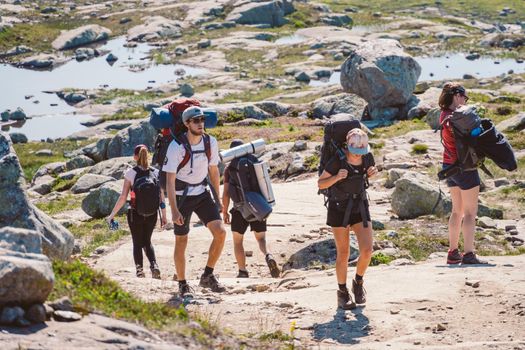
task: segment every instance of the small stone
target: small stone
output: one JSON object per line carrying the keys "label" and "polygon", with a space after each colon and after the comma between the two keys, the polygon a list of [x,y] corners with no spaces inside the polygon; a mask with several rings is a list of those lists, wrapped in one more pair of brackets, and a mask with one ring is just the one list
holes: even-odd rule
{"label": "small stone", "polygon": [[267,285],[257,285],[255,288],[256,291],[259,292],[263,292],[269,290],[270,287]]}
{"label": "small stone", "polygon": [[471,286],[473,288],[479,288],[480,284],[480,282],[478,281],[467,281],[464,283],[468,286]]}
{"label": "small stone", "polygon": [[203,39],[205,40],[202,40],[197,43],[197,47],[200,49],[207,48],[211,46],[211,40],[207,39]]}
{"label": "small stone", "polygon": [[307,142],[304,140],[296,140],[292,149],[294,151],[303,151],[307,149]]}
{"label": "small stone", "polygon": [[413,345],[420,345],[421,343],[421,341],[415,341],[414,340]]}
{"label": "small stone", "polygon": [[54,310],[51,306],[46,303],[43,305],[45,309],[46,315],[46,319],[49,320],[53,314]]}
{"label": "small stone", "polygon": [[34,154],[37,156],[51,156],[53,155],[53,151],[49,149],[43,149],[38,151]]}
{"label": "small stone", "polygon": [[517,228],[515,224],[511,224],[509,225],[505,225],[505,231],[508,231],[506,232],[516,230]]}
{"label": "small stone", "polygon": [[398,309],[391,309],[390,312],[390,314],[395,315],[399,314],[400,312],[400,310]]}
{"label": "small stone", "polygon": [[436,328],[438,332],[441,332],[446,330],[446,328],[443,324],[439,323],[437,324],[437,328]]}
{"label": "small stone", "polygon": [[252,257],[253,255],[253,251],[247,250],[245,252],[245,256],[248,257]]}
{"label": "small stone", "polygon": [[68,311],[73,311],[73,305],[71,300],[67,297],[62,297],[48,304],[53,310]]}
{"label": "small stone", "polygon": [[28,320],[35,324],[37,324],[45,322],[47,318],[46,313],[46,309],[44,305],[42,304],[34,304],[27,310],[26,317]]}
{"label": "small stone", "polygon": [[20,307],[17,306],[13,307],[4,307],[4,308],[0,314],[0,324],[11,325],[15,323],[18,319],[23,318],[24,314],[24,310]]}
{"label": "small stone", "polygon": [[58,310],[53,313],[53,316],[56,321],[63,322],[71,322],[78,321],[82,319],[81,315],[75,312],[69,311],[64,311]]}

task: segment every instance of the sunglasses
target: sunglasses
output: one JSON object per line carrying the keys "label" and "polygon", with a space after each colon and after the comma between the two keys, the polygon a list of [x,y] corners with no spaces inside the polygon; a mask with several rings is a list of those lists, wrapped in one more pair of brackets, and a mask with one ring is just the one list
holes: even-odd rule
{"label": "sunglasses", "polygon": [[205,119],[204,117],[200,117],[198,118],[191,118],[190,121],[195,124],[205,123]]}
{"label": "sunglasses", "polygon": [[468,96],[464,94],[460,94],[460,96],[464,97],[466,103],[469,99],[469,97]]}

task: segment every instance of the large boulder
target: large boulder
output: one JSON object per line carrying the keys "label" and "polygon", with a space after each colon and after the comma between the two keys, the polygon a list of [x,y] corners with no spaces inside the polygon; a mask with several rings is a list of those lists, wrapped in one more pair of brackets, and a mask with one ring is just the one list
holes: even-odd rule
{"label": "large boulder", "polygon": [[272,0],[274,1],[253,2],[245,3],[238,7],[234,8],[232,12],[227,16],[226,21],[232,21],[239,24],[265,24],[274,27],[283,26],[286,22],[284,16],[294,11],[292,2],[288,0]]}
{"label": "large boulder", "polygon": [[4,132],[0,132],[0,199],[0,227],[10,226],[29,229],[37,232],[42,237],[42,247],[44,254],[51,258],[61,259],[64,260],[69,258],[73,249],[74,241],[72,234],[66,229],[30,203],[24,190],[25,184],[21,167],[8,135]]}
{"label": "large boulder", "polygon": [[107,159],[107,151],[108,145],[112,138],[113,137],[108,137],[100,139],[95,143],[89,144],[82,149],[82,152],[87,156],[92,159],[96,162],[100,162]]}
{"label": "large boulder", "polygon": [[153,150],[154,142],[157,135],[157,132],[146,119],[118,132],[111,140],[108,144],[107,153],[107,158],[121,157],[126,156],[132,156],[136,145],[140,144],[144,144],[151,150]]}
{"label": "large boulder", "polygon": [[263,102],[259,102],[255,103],[255,106],[267,113],[271,114],[275,117],[277,117],[285,115],[291,110],[291,106],[289,105],[273,101],[261,101]]}
{"label": "large boulder", "polygon": [[50,163],[42,165],[37,171],[34,175],[31,183],[33,185],[36,183],[37,179],[43,176],[48,175],[57,175],[65,171],[66,171],[66,162],[52,162],[54,163]]}
{"label": "large boulder", "polygon": [[116,180],[112,177],[102,175],[90,174],[89,173],[80,177],[75,184],[71,189],[71,192],[75,194],[84,193],[88,192],[92,189],[97,188],[105,183]]}
{"label": "large boulder", "polygon": [[314,101],[311,106],[313,118],[319,118],[328,117],[342,113],[351,115],[355,119],[360,120],[364,109],[366,105],[366,101],[354,94],[343,93],[341,94],[325,97],[324,97]]}
{"label": "large boulder", "polygon": [[28,141],[28,139],[26,135],[22,133],[14,132],[13,132],[9,134],[13,143],[14,144],[23,143],[27,143]]}
{"label": "large boulder", "polygon": [[124,174],[127,170],[133,166],[134,162],[132,157],[122,157],[118,158],[115,158],[104,161],[101,162],[92,167],[89,171],[90,174],[102,175],[111,177],[118,180],[123,178]]}
{"label": "large boulder", "polygon": [[525,112],[522,112],[515,116],[501,122],[497,125],[497,129],[502,132],[515,131],[519,131],[525,129]]}
{"label": "large boulder", "polygon": [[36,303],[43,303],[47,298],[53,287],[54,277],[50,261],[46,256],[42,254],[41,243],[41,236],[35,231],[11,227],[2,227],[0,230],[0,306],[8,304],[30,305]]}
{"label": "large boulder", "polygon": [[87,25],[71,30],[67,31],[63,31],[52,43],[53,48],[60,50],[64,50],[69,49],[99,41],[108,39],[112,32],[108,29],[99,25],[91,24],[92,25]]}
{"label": "large boulder", "polygon": [[26,68],[43,69],[49,69],[61,61],[57,56],[49,54],[38,54],[36,55],[24,58],[20,61],[19,65]]}
{"label": "large boulder", "polygon": [[[412,172],[408,172],[395,182],[395,189],[393,193],[391,202],[392,210],[400,219],[412,219],[420,216],[433,214],[441,216],[449,214],[452,207],[450,198],[446,193],[440,192],[438,183],[421,174]],[[480,203],[478,205],[478,216],[486,216],[497,219],[502,219],[504,213],[499,209],[490,208]]]}
{"label": "large boulder", "polygon": [[18,121],[27,119],[26,113],[24,112],[22,108],[18,107],[15,111],[11,112],[9,119],[14,120]]}
{"label": "large boulder", "polygon": [[354,50],[343,64],[341,68],[341,83],[345,91],[357,94],[368,102],[370,115],[374,119],[393,119],[397,117],[403,118],[407,115],[400,115],[411,97],[421,71],[419,64],[408,54],[404,52],[402,47],[397,41],[389,39],[378,39],[365,42]]}
{"label": "large boulder", "polygon": [[[121,193],[124,181],[124,180],[107,182],[100,187],[91,191],[82,201],[82,209],[85,213],[94,218],[104,218],[110,214]],[[119,215],[125,213],[127,209],[126,205],[119,211]]]}
{"label": "large boulder", "polygon": [[88,167],[94,165],[95,163],[92,159],[88,157],[83,155],[80,155],[73,158],[72,158],[66,162],[66,169],[70,171],[71,170]]}
{"label": "large boulder", "polygon": [[[294,253],[283,266],[283,271],[294,269],[304,269],[309,267],[312,265],[321,263],[328,265],[334,265],[336,258],[336,252],[335,241],[332,239],[326,239],[311,244]],[[350,254],[349,261],[356,259],[359,255],[359,249],[355,238],[351,235],[350,246]]]}
{"label": "large boulder", "polygon": [[140,25],[133,27],[128,30],[127,37],[127,41],[136,41],[143,42],[161,39],[177,38],[182,36],[181,27],[177,21],[171,20],[161,16],[155,16],[151,17],[147,17],[143,19],[144,23]]}

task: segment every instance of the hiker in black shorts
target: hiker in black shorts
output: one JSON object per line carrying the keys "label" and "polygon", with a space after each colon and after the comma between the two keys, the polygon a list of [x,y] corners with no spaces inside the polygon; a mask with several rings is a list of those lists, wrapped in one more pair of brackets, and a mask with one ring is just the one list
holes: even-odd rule
{"label": "hiker in black shorts", "polygon": [[[346,159],[341,160],[337,157],[333,157],[327,164],[319,178],[318,185],[321,190],[330,188],[327,221],[327,225],[332,227],[337,252],[336,263],[336,273],[339,286],[337,293],[338,308],[351,309],[357,307],[350,295],[346,285],[347,277],[347,270],[350,251],[349,230],[354,231],[358,240],[359,252],[355,278],[352,283],[352,290],[354,294],[356,303],[361,304],[366,303],[365,292],[363,285],[363,276],[370,262],[373,250],[372,226],[366,193],[366,178],[377,174],[377,168],[373,166],[366,166],[364,158],[372,156],[369,152],[368,137],[361,129],[351,129],[346,136],[347,147],[344,151]],[[348,205],[351,199],[350,212]],[[367,163],[373,165],[373,161]],[[343,164],[344,160],[348,164]]]}
{"label": "hiker in black shorts", "polygon": [[151,241],[152,234],[157,221],[157,202],[161,210],[161,226],[166,225],[166,209],[163,192],[158,189],[160,199],[160,203],[155,201],[159,198],[146,198],[155,204],[152,210],[154,214],[146,216],[141,215],[137,210],[137,204],[145,204],[143,203],[138,203],[134,189],[135,181],[141,177],[149,175],[158,180],[158,170],[149,167],[149,155],[147,147],[141,144],[136,146],[134,150],[134,159],[137,163],[137,166],[128,170],[124,176],[124,185],[120,196],[116,203],[112,212],[107,218],[108,225],[112,222],[115,216],[126,202],[129,193],[131,192],[131,196],[130,207],[127,213],[127,220],[131,233],[133,244],[133,255],[136,268],[136,276],[142,278],[146,277],[143,268],[143,249],[150,263],[150,268],[153,278],[160,279],[160,270],[156,261],[155,253]]}
{"label": "hiker in black shorts", "polygon": [[[222,201],[223,207],[223,219],[226,224],[231,224],[231,228],[233,236],[234,247],[234,251],[239,270],[237,278],[248,278],[249,274],[246,268],[246,261],[243,243],[244,234],[249,226],[251,231],[253,231],[261,252],[264,254],[266,262],[270,270],[271,276],[275,278],[279,277],[280,271],[274,258],[268,251],[266,241],[266,228],[267,230],[266,220],[249,222],[245,220],[241,213],[234,207],[228,212],[230,201],[229,187],[230,173],[228,166],[224,172],[224,185]],[[243,144],[242,140],[235,140],[230,143],[230,148],[234,148]],[[231,222],[230,219],[230,212],[231,214]]]}
{"label": "hiker in black shorts", "polygon": [[186,109],[182,115],[182,119],[188,130],[183,136],[180,143],[176,140],[172,141],[168,149],[163,169],[167,175],[167,191],[172,213],[172,219],[174,224],[175,242],[174,258],[179,287],[179,294],[183,296],[191,294],[191,290],[185,278],[185,251],[187,246],[190,220],[194,211],[202,222],[214,236],[209,249],[207,262],[204,272],[201,276],[199,285],[215,292],[221,292],[226,291],[213,274],[214,268],[221,254],[225,242],[226,231],[220,215],[220,211],[206,187],[208,183],[207,178],[209,174],[209,184],[218,196],[220,184],[218,144],[215,138],[206,134],[204,128],[205,117],[201,108],[194,106]]}

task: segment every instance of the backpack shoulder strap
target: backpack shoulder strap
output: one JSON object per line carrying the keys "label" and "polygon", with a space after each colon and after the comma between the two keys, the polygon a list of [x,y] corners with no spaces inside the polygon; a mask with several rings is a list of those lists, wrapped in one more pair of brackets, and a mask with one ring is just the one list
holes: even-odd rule
{"label": "backpack shoulder strap", "polygon": [[182,160],[179,164],[177,168],[177,173],[190,161],[191,155],[192,150],[188,140],[186,134],[181,134],[177,139],[182,146],[183,144],[183,146],[185,150],[184,156]]}
{"label": "backpack shoulder strap", "polygon": [[211,141],[210,134],[209,136],[206,132],[203,136],[204,145],[205,151],[205,153],[208,159],[208,163],[210,161],[211,157]]}

